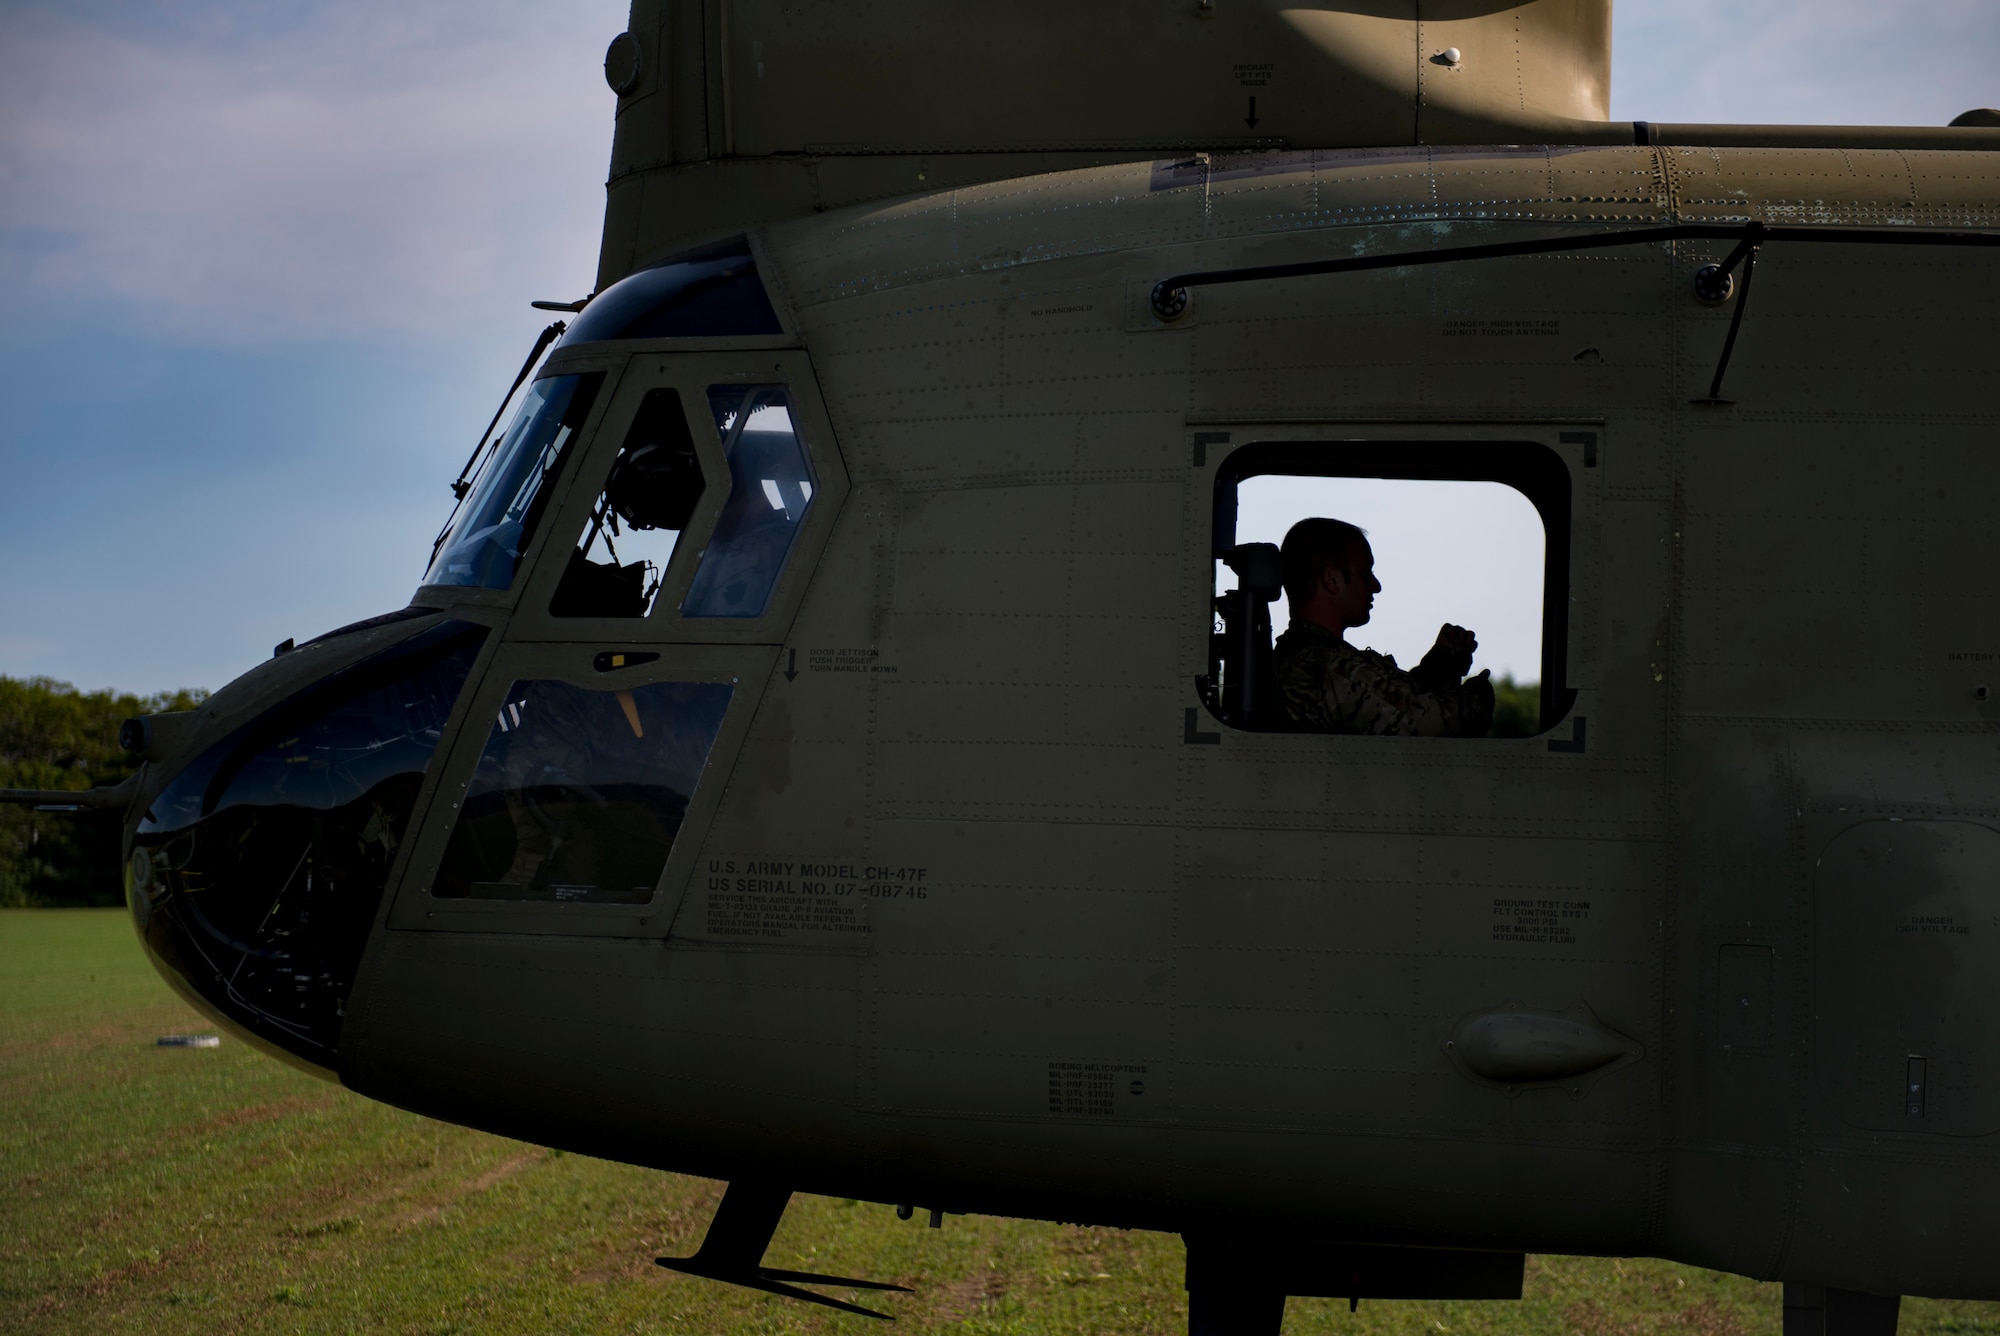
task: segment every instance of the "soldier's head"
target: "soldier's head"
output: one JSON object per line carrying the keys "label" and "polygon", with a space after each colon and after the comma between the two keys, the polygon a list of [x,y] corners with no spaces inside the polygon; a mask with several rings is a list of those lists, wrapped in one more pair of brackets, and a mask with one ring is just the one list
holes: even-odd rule
{"label": "soldier's head", "polygon": [[1329,518],[1309,518],[1298,522],[1288,531],[1281,548],[1283,582],[1292,615],[1339,634],[1370,620],[1373,596],[1382,589],[1374,575],[1372,550],[1363,531],[1352,524]]}

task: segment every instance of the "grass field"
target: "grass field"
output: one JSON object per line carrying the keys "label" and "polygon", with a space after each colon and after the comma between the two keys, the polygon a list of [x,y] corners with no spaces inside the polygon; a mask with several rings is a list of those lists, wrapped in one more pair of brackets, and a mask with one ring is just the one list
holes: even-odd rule
{"label": "grass field", "polygon": [[[652,1257],[693,1251],[721,1186],[548,1151],[390,1110],[225,1041],[218,1050],[157,1049],[157,1035],[212,1029],[176,999],[146,964],[121,911],[0,911],[0,1330],[45,1332],[379,1332],[408,1333],[871,1332],[873,1323],[662,1271]],[[956,1216],[935,1232],[875,1204],[797,1197],[769,1254],[773,1265],[898,1280],[918,1292],[879,1298],[905,1331],[1179,1333],[1184,1323],[1180,1243],[1168,1236]],[[1584,1336],[1777,1336],[1779,1287],[1657,1262],[1541,1257],[1531,1259],[1521,1304],[1364,1302],[1356,1315],[1341,1301],[1292,1299],[1287,1333],[1580,1333]],[[1915,1300],[1904,1303],[1903,1332],[2000,1332],[2000,1306]]]}

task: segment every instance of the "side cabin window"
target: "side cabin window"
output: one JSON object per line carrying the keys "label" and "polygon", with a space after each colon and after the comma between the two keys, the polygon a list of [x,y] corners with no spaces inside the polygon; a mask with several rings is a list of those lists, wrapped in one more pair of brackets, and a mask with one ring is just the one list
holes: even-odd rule
{"label": "side cabin window", "polygon": [[1571,480],[1560,456],[1536,443],[1283,443],[1244,446],[1223,462],[1215,480],[1209,664],[1200,689],[1211,713],[1233,728],[1256,731],[1526,738],[1551,728],[1567,713],[1574,695],[1565,685]]}

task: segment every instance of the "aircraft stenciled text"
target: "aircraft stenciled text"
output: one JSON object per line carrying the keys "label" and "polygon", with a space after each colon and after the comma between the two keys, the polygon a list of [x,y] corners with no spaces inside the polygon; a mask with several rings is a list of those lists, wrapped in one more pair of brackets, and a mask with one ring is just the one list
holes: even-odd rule
{"label": "aircraft stenciled text", "polygon": [[1558,337],[1563,330],[1559,319],[1515,318],[1511,319],[1451,319],[1444,322],[1442,330],[1444,337]]}
{"label": "aircraft stenciled text", "polygon": [[864,935],[871,930],[863,907],[870,901],[922,901],[930,897],[930,870],[925,866],[838,862],[819,859],[784,860],[712,858],[707,867],[707,931],[718,936],[783,938],[800,931]]}
{"label": "aircraft stenciled text", "polygon": [[892,674],[896,672],[895,666],[881,664],[879,650],[871,647],[850,647],[846,648],[809,648],[807,652],[807,669],[812,672]]}
{"label": "aircraft stenciled text", "polygon": [[1048,1111],[1053,1114],[1076,1116],[1112,1116],[1116,1111],[1116,1096],[1121,1092],[1135,1098],[1145,1094],[1147,1067],[1143,1065],[1076,1061],[1050,1061],[1048,1068]]}
{"label": "aircraft stenciled text", "polygon": [[1573,945],[1576,941],[1575,929],[1580,922],[1589,919],[1590,901],[1529,898],[1496,898],[1492,903],[1492,941],[1520,944],[1555,945]]}
{"label": "aircraft stenciled text", "polygon": [[1954,916],[1944,915],[1912,915],[1895,929],[1900,934],[1969,935],[1972,931],[1971,925],[1957,922]]}

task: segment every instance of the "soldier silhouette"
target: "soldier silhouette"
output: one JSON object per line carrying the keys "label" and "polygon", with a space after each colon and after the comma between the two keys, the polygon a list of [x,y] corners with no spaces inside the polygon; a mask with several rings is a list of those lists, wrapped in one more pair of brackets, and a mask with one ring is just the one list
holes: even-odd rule
{"label": "soldier silhouette", "polygon": [[1290,724],[1303,731],[1382,735],[1477,737],[1489,731],[1495,696],[1487,671],[1466,679],[1478,641],[1469,629],[1443,624],[1433,646],[1413,670],[1402,671],[1391,656],[1348,645],[1345,633],[1370,621],[1374,596],[1382,590],[1365,533],[1352,524],[1329,518],[1307,518],[1292,526],[1281,545],[1282,573],[1292,620],[1274,647],[1279,692]]}

